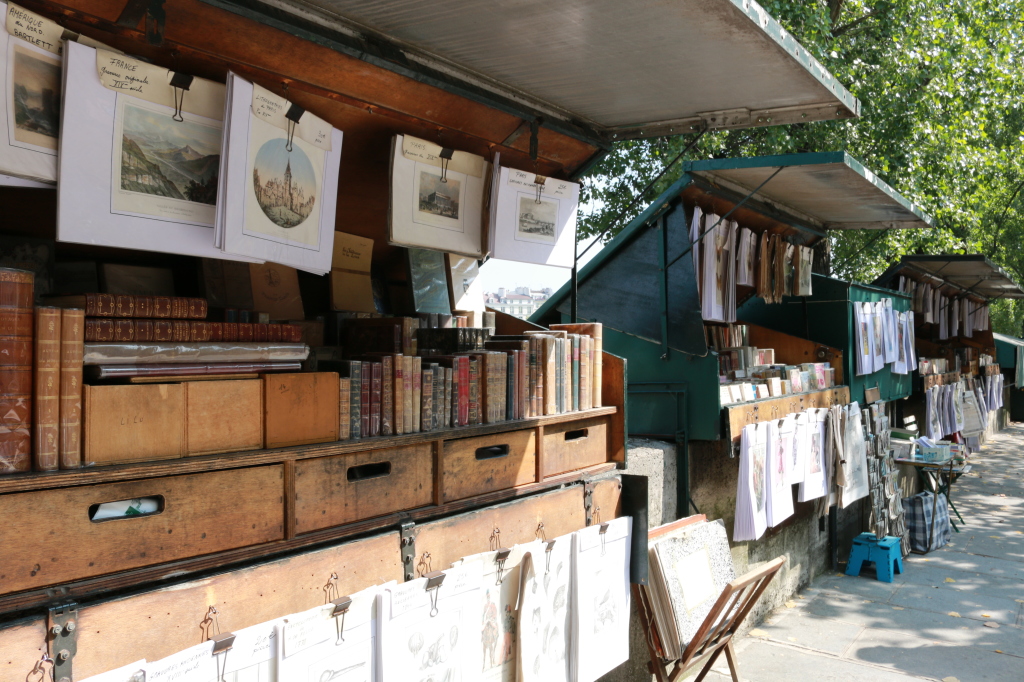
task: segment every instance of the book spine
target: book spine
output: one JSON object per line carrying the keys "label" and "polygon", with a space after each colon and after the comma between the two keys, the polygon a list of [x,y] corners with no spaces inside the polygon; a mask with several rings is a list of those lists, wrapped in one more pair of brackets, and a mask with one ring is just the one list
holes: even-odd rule
{"label": "book spine", "polygon": [[531,404],[532,416],[537,417],[544,415],[545,411],[544,388],[545,384],[544,375],[544,358],[543,354],[544,344],[544,339],[537,338],[533,347],[536,351],[531,354],[531,360],[535,363],[534,372],[534,384],[528,388],[528,395],[523,398]]}
{"label": "book spine", "polygon": [[227,342],[236,342],[239,340],[238,335],[238,322],[229,322],[225,321],[223,324],[223,340]]}
{"label": "book spine", "polygon": [[271,323],[266,325],[258,324],[257,326],[261,327],[263,332],[266,336],[268,341],[274,342],[278,342],[282,341],[283,333],[282,325],[277,323]]}
{"label": "book spine", "polygon": [[543,374],[544,385],[543,390],[545,397],[545,415],[558,414],[557,385],[557,374],[556,339],[544,338],[542,342],[543,365],[544,369]]}
{"label": "book spine", "polygon": [[349,369],[350,387],[350,438],[357,439],[365,437],[361,427],[362,423],[361,415],[362,411],[361,405],[362,399],[362,363],[358,361],[353,361],[348,364]]}
{"label": "book spine", "polygon": [[372,400],[372,363],[365,361],[361,363],[361,382],[360,413],[360,432],[364,438],[372,435],[370,428],[371,400]]}
{"label": "book spine", "polygon": [[370,436],[377,436],[381,435],[381,415],[383,404],[383,374],[382,363],[376,362],[371,362],[371,369],[370,421]]}
{"label": "book spine", "polygon": [[572,339],[567,337],[564,341],[564,352],[565,356],[563,374],[564,405],[563,412],[568,412],[572,411],[573,384],[572,379],[573,354],[572,349]]}
{"label": "book spine", "polygon": [[529,344],[528,379],[527,412],[528,416],[533,417],[538,415],[538,411],[535,398],[535,394],[538,381],[539,366],[537,348],[539,339],[530,339]]}
{"label": "book spine", "polygon": [[516,383],[514,379],[515,374],[516,354],[520,351],[514,351],[510,354],[506,354],[505,361],[506,374],[507,378],[505,382],[505,401],[504,418],[507,420],[512,420],[516,418],[515,409],[515,395]]}
{"label": "book spine", "polygon": [[31,470],[32,440],[32,385],[33,381],[34,275],[30,272],[0,267],[0,475]]}
{"label": "book spine", "polygon": [[143,320],[134,320],[134,335],[136,342],[153,342],[154,327],[153,320],[145,319]]}
{"label": "book spine", "polygon": [[394,367],[394,356],[382,356],[381,361],[382,382],[381,394],[380,435],[387,436],[394,434],[394,383],[393,379]]}
{"label": "book spine", "polygon": [[484,407],[486,418],[486,423],[495,423],[501,420],[501,408],[499,395],[503,387],[499,386],[500,377],[499,372],[499,364],[494,354],[489,353],[484,355],[485,378],[486,376],[485,387]]}
{"label": "book spine", "polygon": [[59,465],[61,469],[71,469],[80,467],[82,463],[81,436],[82,383],[84,344],[84,309],[62,309],[61,315],[60,376],[59,409]]}
{"label": "book spine", "polygon": [[122,318],[130,318],[134,316],[135,310],[135,297],[130,295],[119,295],[114,295],[115,303],[114,301],[115,311],[114,316]]}
{"label": "book spine", "polygon": [[468,402],[469,424],[475,425],[482,423],[480,404],[480,379],[479,358],[469,358],[469,398]]}
{"label": "book spine", "polygon": [[254,342],[265,342],[270,340],[269,326],[271,325],[258,323],[253,325],[254,335]]}
{"label": "book spine", "polygon": [[394,412],[393,433],[397,435],[405,433],[404,410],[404,356],[396,355],[393,359],[394,372],[393,377],[393,398]]}
{"label": "book spine", "polygon": [[351,436],[351,409],[350,404],[351,378],[344,377],[339,379],[339,440],[348,440]]}
{"label": "book spine", "polygon": [[470,398],[470,358],[461,356],[458,360],[459,376],[458,415],[458,426],[466,426],[470,424],[470,416],[469,412]]}
{"label": "book spine", "polygon": [[152,313],[154,318],[167,319],[172,318],[172,297],[160,296],[154,296]]}
{"label": "book spine", "polygon": [[139,318],[149,318],[153,317],[153,297],[151,296],[139,295],[134,297],[133,316]]}
{"label": "book spine", "polygon": [[412,420],[413,432],[420,432],[422,424],[421,421],[422,391],[422,361],[420,357],[412,357],[412,389],[413,393],[412,406]]}
{"label": "book spine", "polygon": [[413,383],[413,360],[412,356],[402,355],[403,367],[403,433],[412,433],[414,422],[412,414],[412,407],[414,398]]}
{"label": "book spine", "polygon": [[238,323],[238,342],[254,342],[254,331],[252,323]]}
{"label": "book spine", "polygon": [[120,343],[130,343],[135,341],[135,328],[134,321],[129,319],[117,319],[112,321],[114,328],[114,341]]}
{"label": "book spine", "polygon": [[459,426],[458,402],[459,402],[459,364],[457,361],[449,374],[446,372],[449,384],[449,389],[447,394],[448,406],[448,412],[447,423],[449,427],[455,427]]}
{"label": "book spine", "polygon": [[579,388],[579,409],[584,410],[589,409],[590,357],[591,348],[590,343],[590,337],[586,336],[580,336]]}
{"label": "book spine", "polygon": [[498,421],[506,420],[507,410],[507,397],[508,371],[508,357],[505,353],[497,356],[498,363],[496,368],[498,377],[496,389],[499,397]]}
{"label": "book spine", "polygon": [[433,381],[433,371],[429,369],[421,370],[421,413],[420,422],[422,431],[428,431],[432,430]]}
{"label": "book spine", "polygon": [[36,307],[34,402],[34,469],[38,471],[50,471],[59,469],[59,422],[61,319],[60,307]]}
{"label": "book spine", "polygon": [[593,378],[591,389],[592,399],[592,406],[596,408],[603,405],[602,399],[603,365],[603,328],[601,324],[594,324],[595,330],[592,366]]}
{"label": "book spine", "polygon": [[432,419],[432,429],[437,430],[441,429],[443,425],[444,394],[444,368],[437,365],[433,365],[432,369],[434,373],[433,390]]}

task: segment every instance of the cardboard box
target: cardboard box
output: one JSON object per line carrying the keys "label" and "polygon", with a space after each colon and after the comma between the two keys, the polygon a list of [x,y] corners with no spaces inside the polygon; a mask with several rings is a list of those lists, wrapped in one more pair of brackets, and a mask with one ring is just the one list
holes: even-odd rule
{"label": "cardboard box", "polygon": [[197,455],[259,449],[263,448],[263,385],[259,379],[243,380],[193,381],[184,383],[186,408],[186,455]]}
{"label": "cardboard box", "polygon": [[85,463],[108,464],[176,458],[185,455],[185,387],[181,384],[129,384],[131,385],[83,386],[83,459]]}
{"label": "cardboard box", "polygon": [[289,374],[268,374],[263,376],[264,400],[264,441],[267,448],[284,447],[306,444],[338,441],[339,432],[339,375],[333,371]]}

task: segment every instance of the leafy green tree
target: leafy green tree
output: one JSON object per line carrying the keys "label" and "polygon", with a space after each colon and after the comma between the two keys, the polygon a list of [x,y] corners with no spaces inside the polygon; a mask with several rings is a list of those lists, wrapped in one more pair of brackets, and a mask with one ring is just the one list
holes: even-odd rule
{"label": "leafy green tree", "polygon": [[[770,0],[763,5],[863,102],[861,119],[707,133],[687,156],[692,159],[845,150],[935,217],[934,230],[841,232],[830,235],[832,274],[849,280],[870,281],[905,253],[983,253],[1008,270],[1020,282],[1024,282],[1024,66],[1024,0],[809,0],[802,2]],[[581,238],[600,233],[693,137],[689,136],[621,142],[585,180],[581,200],[590,207],[580,215]],[[1021,335],[1024,305],[1002,300],[994,305],[993,318],[996,330]],[[613,235],[682,173],[678,163],[610,230]]]}

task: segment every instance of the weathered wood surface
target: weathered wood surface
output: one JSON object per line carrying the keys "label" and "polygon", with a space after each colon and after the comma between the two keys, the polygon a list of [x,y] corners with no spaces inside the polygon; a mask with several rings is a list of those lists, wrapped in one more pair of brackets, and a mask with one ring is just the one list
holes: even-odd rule
{"label": "weathered wood surface", "polygon": [[452,440],[444,442],[443,501],[447,502],[534,482],[536,478],[536,432],[532,428],[512,432],[465,439]]}

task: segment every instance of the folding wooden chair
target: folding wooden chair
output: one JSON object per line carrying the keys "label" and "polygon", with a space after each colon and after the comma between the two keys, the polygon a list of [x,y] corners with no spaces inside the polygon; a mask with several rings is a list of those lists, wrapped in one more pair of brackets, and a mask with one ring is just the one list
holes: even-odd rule
{"label": "folding wooden chair", "polygon": [[653,613],[642,589],[637,585],[633,586],[634,596],[638,605],[650,658],[649,669],[659,682],[675,682],[701,658],[708,657],[695,682],[701,682],[711,669],[718,657],[724,650],[729,666],[733,682],[739,682],[740,678],[732,643],[732,639],[754,605],[786,561],[786,557],[778,557],[765,565],[738,578],[727,585],[678,661],[665,661],[658,652],[660,648],[653,623]]}

